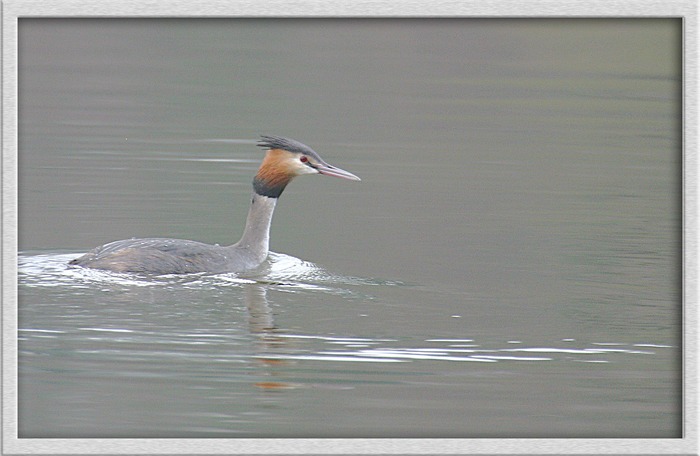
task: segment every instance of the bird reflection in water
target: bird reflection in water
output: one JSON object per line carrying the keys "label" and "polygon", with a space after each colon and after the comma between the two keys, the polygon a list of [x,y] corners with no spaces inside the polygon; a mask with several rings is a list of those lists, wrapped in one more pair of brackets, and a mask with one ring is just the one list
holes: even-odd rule
{"label": "bird reflection in water", "polygon": [[300,388],[300,384],[281,381],[276,378],[282,376],[284,372],[274,369],[291,364],[294,361],[265,356],[266,353],[277,351],[287,345],[290,340],[276,335],[279,331],[274,322],[274,317],[267,298],[267,287],[259,283],[252,283],[243,285],[244,298],[248,310],[249,326],[251,334],[257,336],[256,353],[255,360],[262,366],[269,369],[264,372],[257,372],[257,374],[267,376],[271,379],[253,383],[255,387],[264,390],[283,390]]}

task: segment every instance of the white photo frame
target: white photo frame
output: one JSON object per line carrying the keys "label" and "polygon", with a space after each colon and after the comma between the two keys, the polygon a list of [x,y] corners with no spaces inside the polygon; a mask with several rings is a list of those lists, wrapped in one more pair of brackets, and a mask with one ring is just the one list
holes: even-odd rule
{"label": "white photo frame", "polygon": [[[194,2],[184,1],[153,2],[119,1],[88,2],[67,0],[51,2],[29,1],[6,1],[2,3],[3,29],[3,130],[2,261],[3,287],[2,303],[3,361],[2,454],[534,454],[698,454],[697,413],[697,87],[697,57],[698,7],[695,0],[647,1],[624,0],[585,2],[564,2],[544,0],[525,2],[490,1],[474,2],[430,2],[383,0],[364,2],[297,1],[293,0],[258,1],[248,0]],[[683,438],[677,439],[23,439],[17,438],[17,110],[17,44],[18,20],[23,17],[140,17],[330,17],[334,16],[355,17],[382,16],[387,17],[514,17],[531,18],[554,17],[675,17],[683,19],[684,94],[683,175],[684,244],[683,263],[683,342]]]}

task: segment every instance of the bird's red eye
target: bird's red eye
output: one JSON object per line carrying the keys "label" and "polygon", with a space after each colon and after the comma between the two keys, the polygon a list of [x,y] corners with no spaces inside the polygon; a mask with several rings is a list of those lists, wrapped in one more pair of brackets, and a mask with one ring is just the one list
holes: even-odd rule
{"label": "bird's red eye", "polygon": [[300,159],[301,162],[304,163],[308,162],[308,158],[305,156],[301,156]]}

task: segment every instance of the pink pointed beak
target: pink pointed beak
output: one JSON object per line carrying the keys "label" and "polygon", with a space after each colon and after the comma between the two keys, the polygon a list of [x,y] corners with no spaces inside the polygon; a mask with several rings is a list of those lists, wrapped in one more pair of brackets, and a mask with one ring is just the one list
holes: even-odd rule
{"label": "pink pointed beak", "polygon": [[360,181],[361,179],[355,175],[349,172],[333,166],[324,162],[322,163],[316,164],[313,166],[320,174],[342,178],[355,181]]}

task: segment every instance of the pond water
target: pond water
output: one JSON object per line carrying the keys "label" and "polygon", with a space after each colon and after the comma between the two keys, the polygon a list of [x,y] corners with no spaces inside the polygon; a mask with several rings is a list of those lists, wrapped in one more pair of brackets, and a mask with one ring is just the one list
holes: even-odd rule
{"label": "pond water", "polygon": [[[679,20],[75,20],[21,19],[19,30],[19,218],[18,299],[19,437],[681,437],[681,72]],[[360,176],[362,183],[317,176],[299,177],[282,194],[273,220],[270,259],[252,273],[149,277],[69,268],[66,262],[95,246],[130,237],[173,237],[229,245],[241,236],[253,177],[263,153],[253,145],[261,133],[288,136],[308,144],[329,162]]]}

